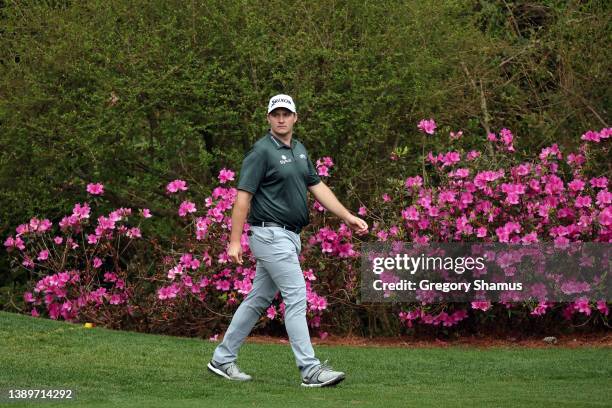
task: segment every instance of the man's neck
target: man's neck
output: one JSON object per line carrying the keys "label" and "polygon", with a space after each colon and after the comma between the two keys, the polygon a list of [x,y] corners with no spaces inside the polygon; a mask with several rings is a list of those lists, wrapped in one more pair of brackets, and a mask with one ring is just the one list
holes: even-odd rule
{"label": "man's neck", "polygon": [[292,134],[292,132],[284,136],[280,136],[274,132],[275,131],[270,130],[270,133],[275,137],[281,141],[287,146],[291,146]]}

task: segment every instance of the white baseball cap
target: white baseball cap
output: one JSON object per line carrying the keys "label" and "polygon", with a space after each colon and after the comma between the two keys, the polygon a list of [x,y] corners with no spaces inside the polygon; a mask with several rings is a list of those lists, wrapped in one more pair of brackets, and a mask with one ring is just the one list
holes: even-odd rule
{"label": "white baseball cap", "polygon": [[293,100],[290,95],[282,94],[277,95],[272,97],[269,102],[268,109],[268,114],[275,109],[280,108],[285,108],[289,110],[294,113],[296,113],[296,108]]}

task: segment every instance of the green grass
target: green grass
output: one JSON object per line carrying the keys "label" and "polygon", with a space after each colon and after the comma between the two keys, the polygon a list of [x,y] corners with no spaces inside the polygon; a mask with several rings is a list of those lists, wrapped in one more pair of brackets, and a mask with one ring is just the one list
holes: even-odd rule
{"label": "green grass", "polygon": [[[4,394],[0,401],[5,402],[8,388],[76,389],[76,400],[71,402],[32,402],[29,406],[148,407],[364,407],[611,407],[612,352],[610,348],[565,349],[561,348],[534,349],[512,348],[480,349],[464,347],[410,349],[371,347],[315,347],[318,358],[330,360],[334,367],[347,372],[347,379],[335,389],[305,389],[299,386],[300,380],[289,345],[245,343],[238,363],[255,379],[248,383],[233,383],[213,376],[204,369],[216,344],[204,340],[113,331],[99,328],[87,329],[77,325],[0,312],[0,388]],[[10,403],[9,407],[28,406],[20,403]]]}

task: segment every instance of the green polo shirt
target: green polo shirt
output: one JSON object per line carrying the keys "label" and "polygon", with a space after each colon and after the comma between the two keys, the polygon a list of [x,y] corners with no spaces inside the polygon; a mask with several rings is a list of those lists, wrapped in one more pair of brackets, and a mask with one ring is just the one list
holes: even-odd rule
{"label": "green polo shirt", "polygon": [[309,224],[309,213],[307,205],[307,188],[319,183],[320,179],[313,165],[303,144],[293,137],[290,146],[285,145],[282,141],[268,132],[265,136],[258,140],[244,158],[241,168],[238,189],[253,193],[248,220],[250,224],[263,221],[274,222],[296,228],[301,228]]}

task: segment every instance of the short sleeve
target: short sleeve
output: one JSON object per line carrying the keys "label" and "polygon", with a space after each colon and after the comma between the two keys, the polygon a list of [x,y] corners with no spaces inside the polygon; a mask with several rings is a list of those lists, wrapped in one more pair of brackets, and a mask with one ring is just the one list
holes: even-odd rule
{"label": "short sleeve", "polygon": [[308,173],[306,176],[306,185],[309,187],[313,186],[317,184],[321,181],[319,176],[315,168],[310,159],[310,157],[308,157]]}
{"label": "short sleeve", "polygon": [[251,149],[244,158],[240,172],[239,182],[237,189],[247,191],[253,194],[258,190],[260,184],[266,173],[266,162],[264,157],[258,152],[253,149]]}

